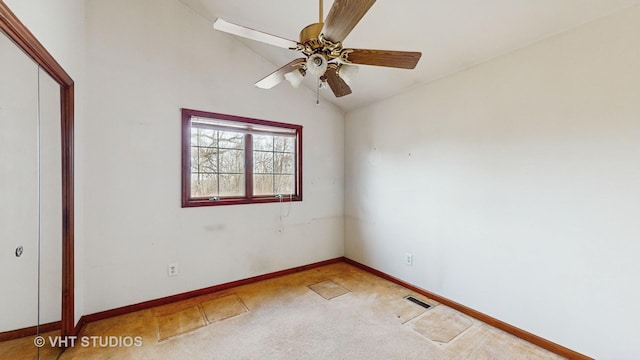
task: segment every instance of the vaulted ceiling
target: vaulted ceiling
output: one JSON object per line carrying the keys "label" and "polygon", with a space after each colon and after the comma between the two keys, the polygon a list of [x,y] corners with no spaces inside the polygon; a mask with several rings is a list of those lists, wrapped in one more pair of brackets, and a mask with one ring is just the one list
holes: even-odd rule
{"label": "vaulted ceiling", "polygon": [[[420,51],[423,55],[416,69],[410,70],[368,66],[360,66],[359,72],[351,86],[353,94],[336,99],[329,89],[321,91],[321,97],[347,112],[377,101],[391,97],[417,85],[426,83],[588,22],[638,4],[639,0],[381,0],[376,2],[343,43],[345,47],[393,50]],[[228,21],[296,41],[302,27],[319,21],[318,0],[276,0],[266,1],[244,0],[179,0],[203,17],[212,22],[219,17]],[[236,38],[274,64],[274,70],[296,58],[301,57],[299,53],[244,39]],[[333,0],[325,0],[324,17],[328,14]],[[306,78],[304,85],[315,90],[316,83]],[[291,86],[286,81],[268,91],[279,91],[279,87]]]}

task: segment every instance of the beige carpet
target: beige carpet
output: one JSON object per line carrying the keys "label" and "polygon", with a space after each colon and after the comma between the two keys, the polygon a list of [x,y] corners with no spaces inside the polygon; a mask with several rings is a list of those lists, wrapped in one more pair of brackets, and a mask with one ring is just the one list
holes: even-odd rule
{"label": "beige carpet", "polygon": [[[59,359],[334,359],[559,359],[555,355],[401,287],[344,263],[338,263],[323,267],[232,289],[227,291],[89,324],[81,335],[86,336],[143,336],[143,346],[113,348],[75,347],[64,352]],[[405,295],[412,295],[434,306],[428,310],[405,299]]]}

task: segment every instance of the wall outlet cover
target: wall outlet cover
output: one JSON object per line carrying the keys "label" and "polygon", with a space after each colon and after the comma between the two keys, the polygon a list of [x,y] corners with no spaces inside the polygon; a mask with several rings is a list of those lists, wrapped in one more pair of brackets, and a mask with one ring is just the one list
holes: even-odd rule
{"label": "wall outlet cover", "polygon": [[179,272],[178,263],[169,263],[167,266],[167,270],[168,276],[177,276]]}

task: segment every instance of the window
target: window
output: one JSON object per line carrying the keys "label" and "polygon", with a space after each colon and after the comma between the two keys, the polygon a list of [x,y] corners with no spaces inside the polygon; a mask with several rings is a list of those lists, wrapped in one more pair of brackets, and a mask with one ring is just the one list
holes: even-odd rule
{"label": "window", "polygon": [[186,207],[293,201],[302,201],[302,126],[186,109],[182,109],[182,206]]}

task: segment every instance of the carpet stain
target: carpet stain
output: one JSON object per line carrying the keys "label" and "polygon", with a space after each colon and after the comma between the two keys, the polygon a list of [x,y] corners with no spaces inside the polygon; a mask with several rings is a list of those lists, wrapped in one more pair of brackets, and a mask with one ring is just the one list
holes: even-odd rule
{"label": "carpet stain", "polygon": [[[399,319],[401,323],[405,323],[425,313],[427,309],[412,302],[407,300],[403,297],[397,297],[396,299],[390,300],[389,299],[390,307],[397,319]],[[421,297],[419,298],[433,306],[435,306],[431,302]]]}
{"label": "carpet stain", "polygon": [[308,286],[310,289],[327,300],[331,300],[332,299],[350,292],[351,291],[330,280],[327,280],[322,282]]}
{"label": "carpet stain", "polygon": [[204,326],[206,324],[203,315],[198,306],[194,306],[171,314],[157,316],[159,341],[162,341],[175,336],[190,332]]}
{"label": "carpet stain", "polygon": [[233,294],[205,302],[201,304],[203,311],[208,322],[212,323],[233,317],[243,314],[249,311],[247,307],[237,295]]}
{"label": "carpet stain", "polygon": [[425,314],[410,322],[408,324],[413,330],[432,341],[444,344],[448,343],[473,325],[472,320],[464,315],[445,306],[441,305],[429,311],[425,312]]}

